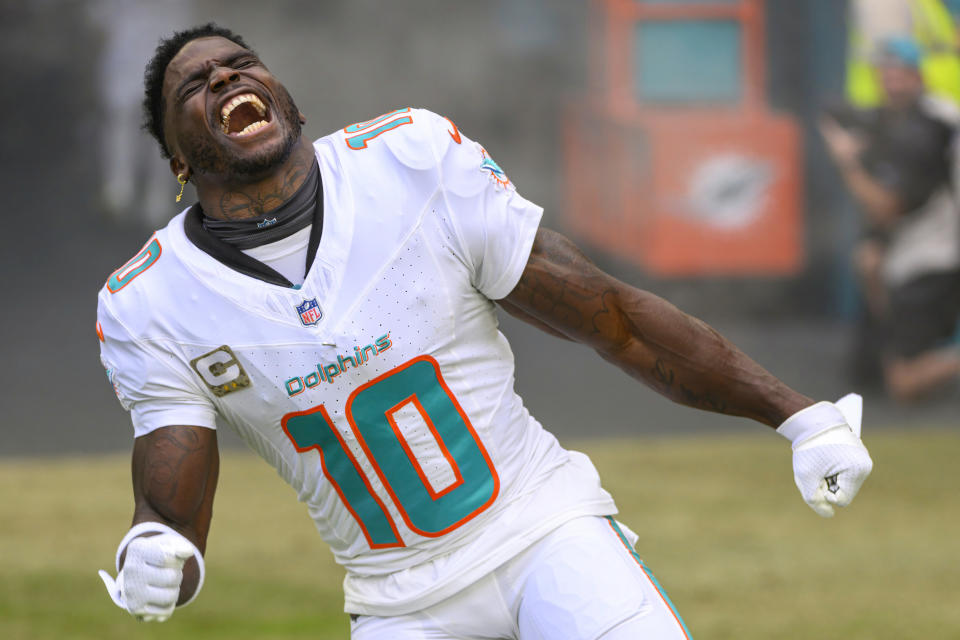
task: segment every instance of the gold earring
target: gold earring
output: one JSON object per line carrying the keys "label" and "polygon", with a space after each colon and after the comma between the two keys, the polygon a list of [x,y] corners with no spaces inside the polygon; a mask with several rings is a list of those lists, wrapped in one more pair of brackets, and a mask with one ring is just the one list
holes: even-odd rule
{"label": "gold earring", "polygon": [[179,193],[176,197],[176,202],[179,203],[182,198],[185,185],[188,181],[188,177],[184,174],[177,174],[177,180],[181,187]]}

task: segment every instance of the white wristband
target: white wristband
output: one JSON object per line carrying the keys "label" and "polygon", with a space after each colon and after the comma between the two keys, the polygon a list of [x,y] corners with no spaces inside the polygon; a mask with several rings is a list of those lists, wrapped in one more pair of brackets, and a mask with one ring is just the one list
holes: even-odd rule
{"label": "white wristband", "polygon": [[198,563],[199,575],[197,586],[191,597],[179,607],[188,605],[197,597],[203,585],[205,577],[205,565],[203,557],[198,548],[184,536],[172,528],[162,523],[156,522],[143,522],[135,525],[130,529],[121,541],[116,552],[115,565],[117,573],[121,572],[120,560],[129,543],[135,538],[147,533],[172,534],[184,539],[192,546],[194,557]]}
{"label": "white wristband", "polygon": [[776,431],[788,439],[796,446],[814,435],[835,427],[848,424],[845,416],[834,403],[822,401],[808,407],[794,414],[785,421]]}

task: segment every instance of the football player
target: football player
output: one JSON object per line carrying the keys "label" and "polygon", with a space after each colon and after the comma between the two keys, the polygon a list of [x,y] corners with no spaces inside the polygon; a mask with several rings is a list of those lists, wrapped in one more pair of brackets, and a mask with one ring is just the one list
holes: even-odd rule
{"label": "football player", "polygon": [[99,294],[98,327],[103,364],[133,423],[134,524],[116,549],[117,578],[100,572],[114,602],[141,620],[162,621],[199,594],[218,471],[217,424],[233,429],[292,486],[346,574],[343,590],[353,638],[689,638],[680,617],[632,547],[637,535],[613,518],[618,511],[586,455],[567,450],[527,412],[513,388],[513,356],[497,325],[496,305],[550,333],[588,345],[633,377],[683,405],[757,419],[793,441],[795,479],[805,501],[824,517],[851,501],[873,465],[859,437],[859,397],[817,403],[784,385],[702,322],[649,293],[624,284],[598,269],[564,236],[539,227],[542,209],[521,197],[491,156],[447,119],[422,109],[403,108],[357,123],[311,143],[300,134],[304,118],[283,86],[242,39],[228,30],[211,24],[175,34],[160,45],[146,72],[146,118],[180,184],[193,182],[199,199],[153,235],[139,253],[111,276]]}

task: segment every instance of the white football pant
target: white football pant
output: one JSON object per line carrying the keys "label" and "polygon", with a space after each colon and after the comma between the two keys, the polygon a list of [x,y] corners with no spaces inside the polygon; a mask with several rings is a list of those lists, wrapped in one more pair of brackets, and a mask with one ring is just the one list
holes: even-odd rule
{"label": "white football pant", "polygon": [[351,624],[351,640],[487,640],[689,640],[689,633],[664,592],[629,544],[636,537],[610,517],[582,517],[564,524],[482,579],[450,598],[417,613],[392,617],[359,616]]}

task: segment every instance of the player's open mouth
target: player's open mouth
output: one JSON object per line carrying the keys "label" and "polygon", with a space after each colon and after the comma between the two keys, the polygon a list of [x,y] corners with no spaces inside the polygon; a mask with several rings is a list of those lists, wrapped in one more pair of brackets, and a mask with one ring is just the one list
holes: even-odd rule
{"label": "player's open mouth", "polygon": [[233,137],[246,136],[268,125],[271,121],[269,110],[262,100],[252,93],[245,93],[232,98],[222,107],[220,115],[220,125],[223,133]]}

